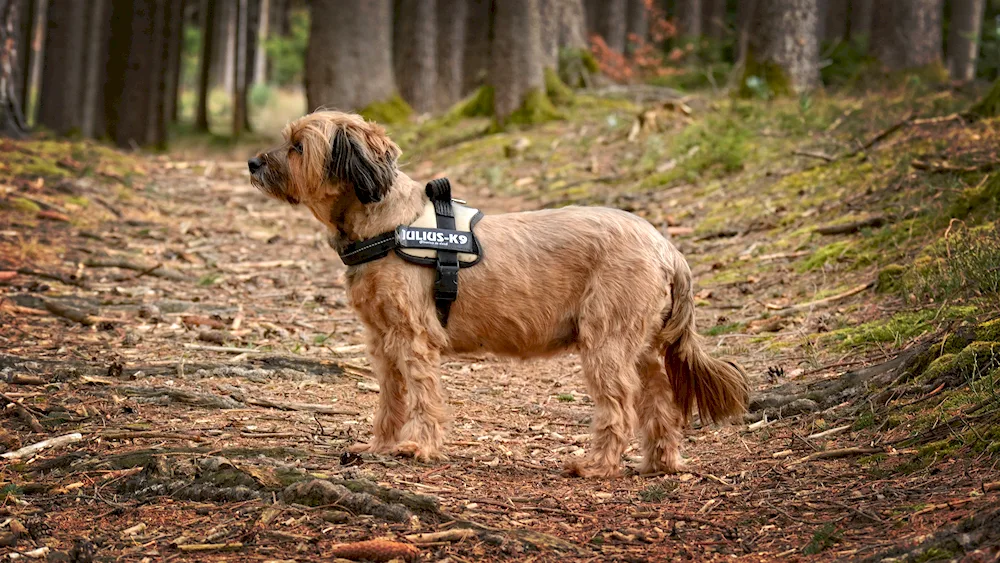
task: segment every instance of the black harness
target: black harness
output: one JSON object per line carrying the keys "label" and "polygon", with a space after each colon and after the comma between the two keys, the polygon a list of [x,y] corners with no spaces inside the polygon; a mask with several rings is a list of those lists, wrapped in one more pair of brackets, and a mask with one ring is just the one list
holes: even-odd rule
{"label": "black harness", "polygon": [[[456,226],[456,208],[451,197],[451,189],[449,180],[441,177],[426,184],[426,194],[433,205],[436,228],[402,225],[391,231],[347,245],[339,254],[345,265],[354,266],[383,258],[393,251],[403,259],[421,265],[435,267],[437,275],[433,288],[439,318],[443,327],[447,325],[451,305],[458,297],[458,276],[460,268],[475,265],[481,259],[482,250],[472,230],[475,224],[482,216],[481,212],[476,211],[469,221],[468,231],[458,230]],[[434,250],[431,257],[425,252],[417,255],[406,250]],[[460,260],[460,255],[472,259]]]}

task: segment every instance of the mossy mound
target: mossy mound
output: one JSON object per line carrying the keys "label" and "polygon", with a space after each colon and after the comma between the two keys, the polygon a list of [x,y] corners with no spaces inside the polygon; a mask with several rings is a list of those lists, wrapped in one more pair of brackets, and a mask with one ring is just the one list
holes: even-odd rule
{"label": "mossy mound", "polygon": [[996,210],[1000,205],[1000,175],[992,175],[984,182],[976,186],[965,189],[949,209],[950,216],[954,218],[963,219],[975,211]]}
{"label": "mossy mound", "polygon": [[370,104],[357,113],[367,119],[382,124],[396,124],[405,122],[412,116],[413,110],[397,93],[387,100]]}
{"label": "mossy mound", "polygon": [[565,48],[560,51],[557,74],[561,82],[572,88],[583,88],[588,86],[590,82],[590,76],[599,72],[599,64],[590,51],[583,48]]}
{"label": "mossy mound", "polygon": [[554,105],[561,106],[566,106],[573,105],[575,101],[575,97],[571,88],[564,83],[557,72],[551,69],[544,69],[544,76],[546,92],[549,99]]}
{"label": "mossy mound", "polygon": [[737,97],[744,98],[769,98],[790,96],[795,93],[790,79],[784,69],[772,62],[758,60],[753,53],[749,53],[746,61],[744,70],[738,88],[734,92]]}
{"label": "mossy mound", "polygon": [[895,293],[901,290],[904,284],[903,277],[908,270],[904,266],[897,264],[891,264],[886,266],[879,271],[876,286],[876,291],[880,293]]}
{"label": "mossy mound", "polygon": [[522,106],[502,121],[495,119],[490,129],[491,133],[501,131],[507,126],[512,124],[519,125],[530,125],[542,123],[549,121],[565,119],[565,115],[558,111],[549,99],[545,92],[539,89],[531,89],[525,94]]}
{"label": "mossy mound", "polygon": [[451,108],[445,115],[445,121],[450,122],[463,118],[482,117],[488,117],[493,115],[494,99],[494,89],[490,86],[482,86]]}
{"label": "mossy mound", "polygon": [[994,82],[989,92],[979,101],[970,108],[968,113],[975,117],[984,118],[992,118],[1000,115],[1000,78]]}

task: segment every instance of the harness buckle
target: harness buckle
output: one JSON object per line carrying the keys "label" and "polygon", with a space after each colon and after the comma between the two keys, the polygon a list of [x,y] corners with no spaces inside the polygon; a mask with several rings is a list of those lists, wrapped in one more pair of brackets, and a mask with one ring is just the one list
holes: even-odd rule
{"label": "harness buckle", "polygon": [[436,268],[438,274],[434,286],[434,293],[436,301],[456,301],[458,294],[458,276],[460,267],[456,264],[443,264],[439,263]]}

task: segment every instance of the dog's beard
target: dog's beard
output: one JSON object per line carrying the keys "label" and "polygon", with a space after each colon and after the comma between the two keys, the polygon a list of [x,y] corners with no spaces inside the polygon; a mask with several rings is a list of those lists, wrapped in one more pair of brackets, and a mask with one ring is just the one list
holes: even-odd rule
{"label": "dog's beard", "polygon": [[278,183],[274,181],[273,174],[259,172],[251,175],[251,185],[263,193],[275,199],[282,200],[292,205],[296,205],[300,202],[297,198],[287,193],[283,188],[284,182]]}

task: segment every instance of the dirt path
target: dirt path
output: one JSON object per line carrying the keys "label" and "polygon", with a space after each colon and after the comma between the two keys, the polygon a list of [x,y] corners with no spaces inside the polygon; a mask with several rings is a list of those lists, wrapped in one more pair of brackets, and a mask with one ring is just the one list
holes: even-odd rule
{"label": "dirt path", "polygon": [[[574,356],[525,363],[483,356],[449,359],[441,369],[454,417],[444,464],[423,465],[407,460],[343,456],[348,445],[367,436],[377,395],[361,345],[361,326],[344,302],[343,267],[306,211],[269,202],[250,187],[238,162],[203,165],[174,162],[169,169],[152,165],[145,192],[90,229],[50,228],[67,243],[57,269],[90,261],[85,287],[27,276],[5,289],[0,364],[7,381],[0,390],[27,406],[29,415],[4,418],[3,437],[9,450],[57,435],[80,431],[84,440],[28,461],[3,461],[0,482],[15,483],[0,510],[0,523],[12,517],[27,526],[16,549],[70,550],[78,540],[89,540],[106,561],[189,560],[185,544],[211,544],[198,561],[329,560],[333,543],[455,528],[453,517],[490,528],[472,538],[421,545],[424,560],[480,561],[501,559],[598,561],[862,559],[939,529],[996,502],[998,491],[982,492],[982,483],[997,480],[988,467],[963,459],[904,477],[879,474],[878,464],[899,455],[870,430],[841,429],[824,438],[807,435],[854,424],[835,407],[764,424],[692,429],[683,445],[689,471],[678,475],[587,481],[561,476],[562,462],[585,451],[592,408]],[[734,354],[748,366],[759,392],[790,379],[767,367],[788,365],[799,379],[818,380],[881,360],[818,354],[808,360],[828,369],[801,369],[801,349],[770,350],[743,333],[711,338],[715,352]],[[386,499],[384,505],[408,507],[418,520],[393,521],[382,512],[324,495],[288,496],[287,484],[305,478],[304,472],[323,479],[365,479],[384,487],[438,497],[440,505],[428,511]],[[711,273],[713,257],[746,247],[747,239],[694,241],[690,236],[680,242],[701,280]],[[44,299],[98,316],[93,327],[48,314]],[[526,208],[522,200],[468,195],[471,202],[491,212]],[[811,453],[856,446],[870,451],[837,459],[807,459]],[[126,256],[140,267],[133,269],[97,267],[103,255]],[[739,285],[715,285],[716,303],[739,302]],[[700,317],[716,321],[732,309],[708,305]],[[40,433],[29,428],[31,415],[41,423]]]}

